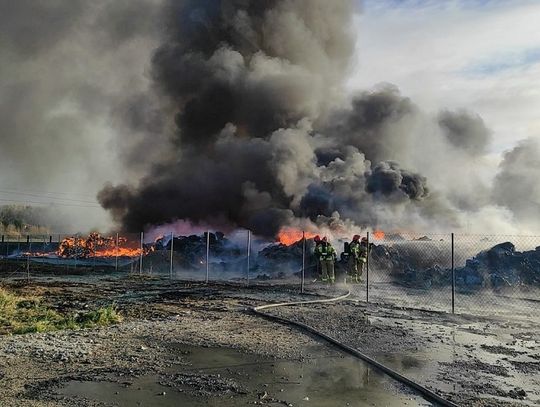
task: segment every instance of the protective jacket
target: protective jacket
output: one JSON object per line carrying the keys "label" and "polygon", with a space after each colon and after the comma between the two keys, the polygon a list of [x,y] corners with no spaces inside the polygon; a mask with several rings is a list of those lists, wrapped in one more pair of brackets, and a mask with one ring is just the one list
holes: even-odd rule
{"label": "protective jacket", "polygon": [[336,256],[336,252],[335,250],[330,243],[322,243],[315,248],[315,253],[318,258],[320,261],[327,260],[335,260]]}
{"label": "protective jacket", "polygon": [[358,259],[363,262],[365,262],[367,261],[368,253],[368,248],[367,243],[366,243],[363,242],[358,244]]}
{"label": "protective jacket", "polygon": [[355,259],[359,259],[360,255],[360,243],[357,241],[351,241],[353,242],[349,243],[349,252]]}

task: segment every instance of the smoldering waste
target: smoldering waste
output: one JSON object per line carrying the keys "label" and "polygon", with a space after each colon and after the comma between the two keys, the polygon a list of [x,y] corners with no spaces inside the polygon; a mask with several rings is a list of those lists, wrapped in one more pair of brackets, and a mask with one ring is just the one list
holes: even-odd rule
{"label": "smoldering waste", "polygon": [[[422,288],[451,285],[451,253],[448,241],[433,241],[428,238],[412,240],[397,238],[392,241],[374,245],[370,257],[370,269],[387,277],[392,283]],[[456,285],[469,289],[512,287],[523,286],[540,286],[540,248],[521,252],[516,250],[512,242],[504,242],[478,252],[466,260],[463,266],[455,268]],[[270,243],[251,254],[250,272],[254,278],[264,279],[289,277],[300,273],[303,259],[303,242],[300,240],[290,245]],[[210,233],[209,239],[210,265],[213,273],[245,271],[247,258],[245,245],[229,240],[222,232]],[[175,263],[188,270],[198,270],[206,267],[206,234],[174,237],[173,244]],[[317,272],[313,239],[307,239],[305,265],[307,277],[315,276]],[[171,251],[171,240],[163,238],[156,242],[156,253],[160,251]],[[341,255],[336,266],[338,274],[345,273],[347,260],[346,256]]]}

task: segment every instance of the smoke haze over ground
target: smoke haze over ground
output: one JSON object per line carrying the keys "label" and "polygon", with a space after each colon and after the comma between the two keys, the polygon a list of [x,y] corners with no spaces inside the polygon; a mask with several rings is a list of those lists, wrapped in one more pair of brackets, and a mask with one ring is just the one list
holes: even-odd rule
{"label": "smoke haze over ground", "polygon": [[[505,155],[497,176],[485,177],[491,132],[487,123],[473,111],[446,109],[436,113],[424,111],[392,84],[377,84],[353,94],[344,88],[355,57],[356,32],[353,28],[356,2],[346,0],[331,2],[322,0],[104,1],[91,5],[86,2],[47,2],[37,14],[31,2],[5,3],[1,19],[3,68],[0,113],[4,125],[0,167],[2,184],[49,188],[64,184],[64,190],[82,193],[99,190],[98,201],[124,230],[137,231],[180,221],[232,229],[241,227],[271,238],[285,225],[340,232],[355,227],[441,232],[465,230],[486,233],[524,233],[539,228],[534,215],[540,201],[534,182],[540,174],[533,152],[539,150],[536,141],[527,140]],[[529,198],[516,202],[515,196],[529,192]]]}

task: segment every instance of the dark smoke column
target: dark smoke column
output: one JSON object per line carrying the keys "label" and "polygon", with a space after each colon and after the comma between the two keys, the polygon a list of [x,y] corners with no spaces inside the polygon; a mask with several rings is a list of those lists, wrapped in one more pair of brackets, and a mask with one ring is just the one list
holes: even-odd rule
{"label": "dark smoke column", "polygon": [[154,52],[152,73],[158,92],[173,105],[177,130],[171,144],[174,154],[160,162],[154,163],[151,171],[135,185],[105,186],[98,196],[100,202],[126,230],[133,231],[179,219],[251,228],[258,235],[272,236],[299,214],[301,196],[318,175],[311,124],[324,114],[341,94],[341,86],[354,45],[351,23],[354,10],[352,1],[302,0],[195,0],[169,2],[164,13],[168,17],[162,45]]}

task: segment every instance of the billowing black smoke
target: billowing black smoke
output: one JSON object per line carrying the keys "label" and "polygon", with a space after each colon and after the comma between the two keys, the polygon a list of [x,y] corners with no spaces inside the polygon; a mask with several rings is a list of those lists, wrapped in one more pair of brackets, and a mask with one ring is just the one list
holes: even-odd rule
{"label": "billowing black smoke", "polygon": [[491,131],[486,127],[482,118],[475,114],[463,110],[456,112],[446,110],[439,114],[439,124],[443,130],[445,135],[450,143],[454,146],[475,155],[485,152],[491,138]]}
{"label": "billowing black smoke", "polygon": [[128,231],[182,219],[208,223],[217,222],[250,228],[258,235],[273,236],[283,226],[298,218],[323,219],[336,213],[361,223],[372,222],[374,212],[362,210],[372,195],[390,205],[428,197],[428,191],[424,177],[402,169],[395,163],[382,162],[371,169],[362,152],[367,152],[368,159],[384,161],[384,126],[390,120],[396,120],[414,110],[414,106],[394,89],[385,89],[355,98],[350,109],[333,109],[355,43],[350,29],[353,12],[351,1],[329,2],[322,0],[196,1],[169,3],[170,19],[162,46],[156,50],[153,59],[153,76],[158,87],[175,105],[177,130],[174,158],[156,164],[137,186],[107,186],[99,193],[99,200]]}
{"label": "billowing black smoke", "polygon": [[282,227],[296,222],[334,223],[338,218],[361,225],[382,225],[381,208],[407,207],[436,217],[436,210],[426,210],[430,197],[426,179],[394,162],[396,147],[406,139],[408,121],[419,110],[393,86],[382,86],[373,92],[360,94],[350,102],[343,99],[342,85],[354,47],[354,36],[351,32],[354,1],[298,0],[194,0],[168,3],[169,18],[162,45],[155,51],[152,62],[152,76],[159,91],[173,106],[177,129],[171,144],[173,153],[154,164],[148,174],[135,186],[106,186],[99,194],[99,200],[127,230],[133,231],[182,219],[198,222],[250,228],[256,234],[271,237]]}
{"label": "billowing black smoke", "polygon": [[426,185],[426,178],[406,170],[402,170],[397,163],[391,161],[387,162],[382,162],[376,165],[373,170],[368,175],[366,188],[367,192],[375,194],[381,194],[384,196],[392,196],[397,200],[401,200],[411,199],[420,200],[428,196],[429,191]]}

